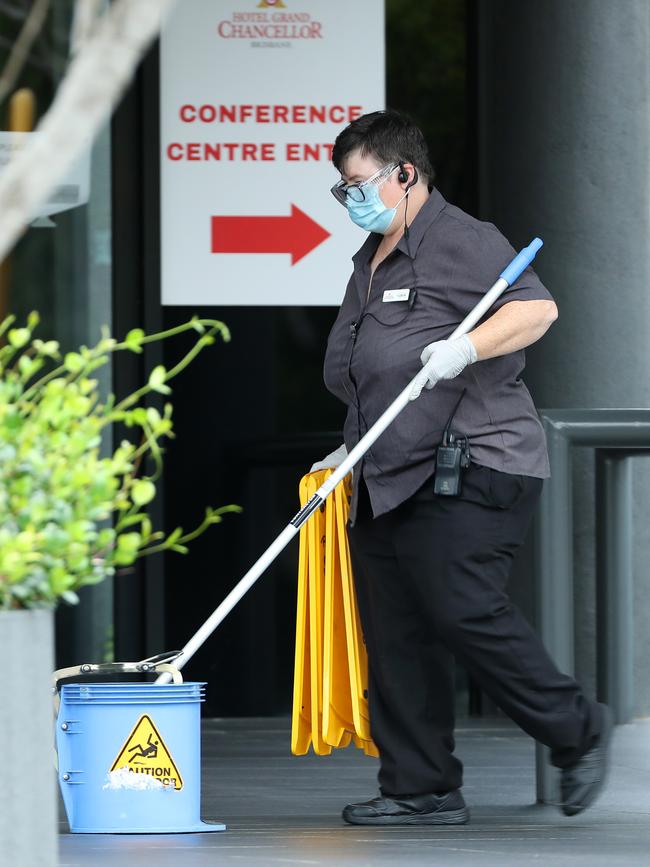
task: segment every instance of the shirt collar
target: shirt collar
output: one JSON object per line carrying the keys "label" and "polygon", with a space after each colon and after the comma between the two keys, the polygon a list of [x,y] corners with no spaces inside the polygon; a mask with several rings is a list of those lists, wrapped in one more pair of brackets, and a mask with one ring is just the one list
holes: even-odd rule
{"label": "shirt collar", "polygon": [[445,199],[436,187],[433,187],[429,196],[418,212],[410,225],[408,239],[403,235],[397,243],[396,248],[411,258],[415,258],[415,253],[427,230],[447,204]]}
{"label": "shirt collar", "polygon": [[352,257],[352,260],[355,266],[358,267],[368,263],[374,254],[380,242],[382,236],[378,233],[369,233],[362,245]]}
{"label": "shirt collar", "polygon": [[[448,203],[436,187],[433,187],[429,196],[418,212],[409,227],[409,235],[408,239],[402,235],[395,248],[411,258],[415,258],[415,252],[423,238],[426,231]],[[353,255],[352,260],[355,265],[363,267],[371,259],[379,244],[382,236],[377,233],[370,233],[358,251]]]}

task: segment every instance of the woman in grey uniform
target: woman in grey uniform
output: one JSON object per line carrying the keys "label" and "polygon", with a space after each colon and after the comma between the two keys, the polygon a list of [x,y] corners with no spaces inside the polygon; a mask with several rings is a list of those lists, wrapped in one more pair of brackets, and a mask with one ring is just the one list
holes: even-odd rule
{"label": "woman in grey uniform", "polygon": [[574,680],[558,671],[535,633],[505,593],[513,555],[523,541],[549,468],[543,429],[521,375],[525,363],[524,348],[539,339],[557,317],[556,304],[533,270],[528,267],[471,333],[453,341],[447,339],[514,256],[514,250],[497,229],[448,203],[433,185],[434,176],[422,132],[405,116],[390,111],[370,113],[352,122],[336,139],[332,161],[342,177],[331,192],[369,236],[353,258],[354,269],[328,341],[324,370],[326,387],[347,405],[343,447],[315,466],[333,466],[354,446],[394,398],[418,374],[411,401],[355,468],[348,530],[358,602],[369,659],[369,706],[372,735],[380,753],[379,797],[344,807],[343,818],[353,824],[463,824],[470,817],[462,795],[462,764],[454,754],[454,656],[479,685],[524,731],[551,748],[551,760],[561,771],[562,811],[572,816],[591,804],[603,785],[611,722],[607,707],[588,699]]}

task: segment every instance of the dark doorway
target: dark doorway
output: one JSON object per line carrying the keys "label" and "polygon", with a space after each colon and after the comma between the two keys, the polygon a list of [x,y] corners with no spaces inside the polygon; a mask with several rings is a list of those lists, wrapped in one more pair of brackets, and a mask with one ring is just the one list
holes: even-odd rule
{"label": "dark doorway", "polygon": [[[135,650],[134,631],[149,635],[150,641],[139,644],[148,652],[181,647],[298,510],[298,481],[314,462],[340,444],[344,409],[323,387],[322,362],[327,336],[337,312],[335,308],[294,307],[160,308],[157,282],[158,224],[157,56],[153,51],[115,122],[114,134],[121,142],[136,141],[129,170],[116,159],[114,170],[126,185],[136,171],[144,204],[134,212],[147,228],[140,235],[127,232],[134,211],[115,198],[115,222],[123,221],[114,254],[121,264],[115,288],[116,323],[142,325],[141,313],[151,326],[171,327],[196,315],[225,320],[232,333],[232,342],[209,348],[177,382],[173,394],[176,439],[167,446],[162,519],[167,529],[180,525],[187,529],[200,522],[205,506],[239,503],[244,513],[233,515],[192,544],[190,554],[166,556],[162,581],[161,567],[146,565],[150,573],[132,577],[139,585],[139,606],[135,613],[126,610],[126,600],[117,598],[116,641]],[[403,0],[387,0],[387,105],[408,112],[425,130],[437,173],[436,184],[448,199],[475,213],[476,190],[474,113],[473,34],[471,7],[457,0],[443,0],[419,5]],[[208,681],[208,715],[269,715],[289,712],[292,698],[297,552],[296,542],[289,546],[187,667],[188,678]],[[166,346],[162,362],[170,367],[185,348],[182,340]],[[341,273],[341,296],[349,275]]]}

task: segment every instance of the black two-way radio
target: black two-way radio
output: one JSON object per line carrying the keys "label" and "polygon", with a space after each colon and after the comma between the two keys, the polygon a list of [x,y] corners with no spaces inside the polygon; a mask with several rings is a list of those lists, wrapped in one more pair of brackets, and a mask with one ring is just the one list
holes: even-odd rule
{"label": "black two-way radio", "polygon": [[448,496],[458,496],[461,490],[462,470],[470,466],[470,448],[467,436],[457,434],[451,430],[451,424],[466,390],[464,387],[453,410],[445,428],[441,445],[436,449],[436,462],[434,480],[434,494]]}

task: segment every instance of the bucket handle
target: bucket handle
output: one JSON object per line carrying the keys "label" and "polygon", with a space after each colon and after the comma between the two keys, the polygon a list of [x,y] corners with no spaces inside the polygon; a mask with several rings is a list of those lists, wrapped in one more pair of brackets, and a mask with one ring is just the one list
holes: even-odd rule
{"label": "bucket handle", "polygon": [[107,675],[118,673],[153,673],[168,672],[175,684],[183,683],[183,677],[178,668],[172,664],[180,655],[182,651],[173,651],[159,654],[137,662],[86,663],[57,670],[53,673],[53,684],[52,689],[54,705],[54,715],[58,715],[60,705],[59,682],[67,678],[92,674]]}

